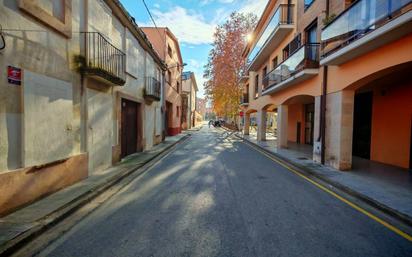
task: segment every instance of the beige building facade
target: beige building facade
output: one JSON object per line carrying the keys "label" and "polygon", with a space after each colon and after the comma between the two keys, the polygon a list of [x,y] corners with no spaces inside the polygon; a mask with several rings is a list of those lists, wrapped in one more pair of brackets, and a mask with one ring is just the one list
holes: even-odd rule
{"label": "beige building facade", "polygon": [[35,1],[22,0],[0,3],[0,22],[6,46],[0,52],[0,162],[0,215],[5,214],[21,206],[83,179],[89,175],[101,172],[129,154],[149,149],[161,141],[163,128],[161,111],[162,83],[166,67],[149,42],[119,1],[113,0],[101,1],[95,0]]}
{"label": "beige building facade", "polygon": [[183,72],[182,77],[182,108],[183,112],[182,121],[182,129],[189,129],[196,126],[196,97],[198,89],[196,80],[195,76],[193,72]]}
{"label": "beige building facade", "polygon": [[[257,140],[266,141],[268,131],[275,134],[277,148],[310,149],[313,160],[333,167],[340,170],[350,170],[354,165],[353,159],[359,158],[407,169],[412,167],[411,139],[412,135],[412,111],[411,100],[412,82],[406,74],[412,67],[412,52],[410,48],[412,37],[412,5],[410,0],[402,1],[331,0],[283,1],[269,1],[245,50],[243,56],[248,62],[248,71],[241,81],[244,91],[241,103],[241,108],[245,114],[243,133],[247,135],[251,133],[251,123],[256,120]],[[270,127],[268,121],[269,114],[276,119],[276,126]],[[392,109],[393,113],[386,111]]]}

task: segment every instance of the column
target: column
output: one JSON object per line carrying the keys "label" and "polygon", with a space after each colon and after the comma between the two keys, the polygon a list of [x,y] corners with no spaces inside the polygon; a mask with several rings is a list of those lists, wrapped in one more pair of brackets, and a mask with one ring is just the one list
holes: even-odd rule
{"label": "column", "polygon": [[245,113],[244,117],[244,121],[243,134],[245,135],[249,135],[250,121],[250,114]]}
{"label": "column", "polygon": [[257,140],[260,141],[265,141],[266,139],[266,110],[259,110],[257,114],[257,127],[258,125],[257,132]]}
{"label": "column", "polygon": [[288,106],[286,105],[279,105],[277,109],[278,114],[277,117],[277,144],[279,148],[287,148],[288,136]]}
{"label": "column", "polygon": [[249,95],[250,99],[255,99],[255,76],[258,74],[255,72],[249,72]]}
{"label": "column", "polygon": [[345,90],[327,95],[326,106],[326,131],[325,140],[326,138],[325,160],[326,164],[340,170],[346,170],[351,169],[352,161],[352,148],[353,126],[354,98],[354,91]]}
{"label": "column", "polygon": [[314,135],[313,156],[313,161],[320,163],[321,161],[321,149],[322,141],[320,135],[320,129],[321,123],[320,125],[321,105],[321,96],[317,96],[315,97],[314,110],[314,129],[313,133]]}

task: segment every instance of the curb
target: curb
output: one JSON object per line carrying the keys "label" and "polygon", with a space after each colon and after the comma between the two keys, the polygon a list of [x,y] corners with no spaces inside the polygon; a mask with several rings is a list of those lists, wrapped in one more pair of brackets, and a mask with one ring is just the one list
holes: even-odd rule
{"label": "curb", "polygon": [[36,225],[0,246],[0,257],[9,256],[43,233],[62,221],[76,211],[113,186],[125,178],[141,169],[141,173],[137,175],[143,174],[147,167],[144,167],[155,159],[163,157],[169,153],[169,150],[171,150],[179,144],[184,142],[192,136],[188,133],[177,141],[166,147],[156,155],[150,158],[140,165],[123,171],[103,183],[88,191],[62,206],[58,209],[39,220]]}
{"label": "curb", "polygon": [[382,203],[348,187],[327,178],[326,177],[314,172],[308,168],[276,153],[274,153],[237,134],[234,135],[251,146],[256,147],[268,154],[282,161],[295,168],[299,172],[304,175],[308,175],[317,178],[325,183],[334,187],[357,199],[386,214],[406,225],[412,228],[412,218],[408,215],[398,211]]}

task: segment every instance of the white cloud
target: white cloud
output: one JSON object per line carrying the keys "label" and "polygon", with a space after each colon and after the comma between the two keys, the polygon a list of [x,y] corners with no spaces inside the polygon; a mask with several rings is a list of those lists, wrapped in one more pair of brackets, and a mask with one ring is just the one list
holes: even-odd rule
{"label": "white cloud", "polygon": [[239,12],[246,13],[252,13],[256,14],[259,19],[261,15],[268,2],[268,0],[246,0],[244,4],[239,10]]}
{"label": "white cloud", "polygon": [[[237,0],[217,0],[217,2],[221,3],[222,4],[230,4],[235,2]],[[216,2],[213,0],[201,0],[200,3],[201,6],[207,5],[211,3]]]}
{"label": "white cloud", "polygon": [[203,67],[202,66],[197,60],[193,59],[189,59],[188,65],[189,65],[195,69],[199,69]]}
{"label": "white cloud", "polygon": [[[185,9],[179,6],[176,6],[171,9],[165,12],[161,12],[160,10],[153,10],[153,14],[155,19],[158,26],[163,27],[168,27],[176,36],[180,42],[197,45],[198,44],[207,44],[211,43],[213,39],[213,35],[215,28],[215,24],[207,22],[201,14]],[[146,26],[152,26],[150,23]]]}

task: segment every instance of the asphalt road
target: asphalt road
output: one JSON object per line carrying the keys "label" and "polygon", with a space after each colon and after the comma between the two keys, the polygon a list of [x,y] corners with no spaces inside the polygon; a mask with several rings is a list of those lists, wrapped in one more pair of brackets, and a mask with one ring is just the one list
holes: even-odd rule
{"label": "asphalt road", "polygon": [[77,225],[69,232],[42,252],[39,256],[83,256],[109,257],[132,256],[152,257],[163,256],[171,257],[178,256],[237,256],[241,257],[286,256],[412,256],[412,243],[328,194],[239,141],[225,139],[227,134],[205,127],[199,132],[194,134],[191,139],[179,147],[144,174],[130,184]]}

